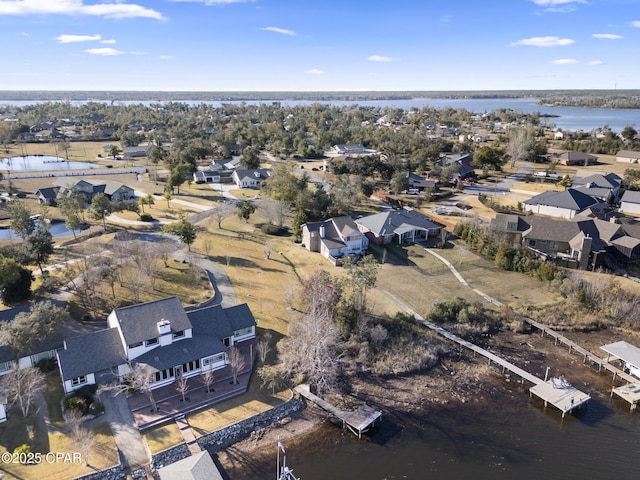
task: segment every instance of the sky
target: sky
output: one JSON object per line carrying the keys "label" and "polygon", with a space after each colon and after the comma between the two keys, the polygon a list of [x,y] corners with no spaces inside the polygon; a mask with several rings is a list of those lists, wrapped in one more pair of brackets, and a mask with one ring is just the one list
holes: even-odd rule
{"label": "sky", "polygon": [[588,89],[640,89],[640,0],[321,0],[0,0],[0,38],[2,45],[0,76],[0,90],[254,91],[404,91]]}

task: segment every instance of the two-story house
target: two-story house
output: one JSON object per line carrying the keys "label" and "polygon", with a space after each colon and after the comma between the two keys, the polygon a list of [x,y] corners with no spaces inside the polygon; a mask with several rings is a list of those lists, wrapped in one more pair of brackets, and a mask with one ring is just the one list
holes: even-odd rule
{"label": "two-story house", "polygon": [[350,216],[343,216],[329,219],[325,221],[306,223],[302,225],[302,242],[307,249],[313,252],[320,252],[326,259],[338,258],[344,255],[362,255],[368,247],[368,240],[366,236],[359,231],[357,226]]}
{"label": "two-story house", "polygon": [[144,365],[153,372],[153,388],[157,388],[174,382],[178,373],[186,377],[196,376],[206,370],[223,368],[228,363],[227,349],[235,344],[254,338],[256,322],[248,306],[244,304],[224,309],[218,305],[186,312],[176,296],[163,299],[116,309],[107,317],[108,328],[88,335],[66,339],[63,348],[57,352],[59,366],[65,392],[70,392],[88,384],[108,383],[127,374],[133,364]]}

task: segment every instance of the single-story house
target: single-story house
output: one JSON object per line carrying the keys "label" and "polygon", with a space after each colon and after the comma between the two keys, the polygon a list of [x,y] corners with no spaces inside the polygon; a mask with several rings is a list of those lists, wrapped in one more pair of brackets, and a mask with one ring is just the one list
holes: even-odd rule
{"label": "single-story house", "polygon": [[195,183],[218,183],[220,180],[220,171],[216,171],[208,169],[202,170],[196,170],[193,174],[193,179]]}
{"label": "single-story house", "polygon": [[609,173],[605,174],[594,174],[586,177],[574,179],[572,187],[574,189],[601,200],[606,201],[610,199],[616,201],[618,197],[622,181],[621,177],[614,173]]}
{"label": "single-story house", "polygon": [[318,222],[306,223],[302,225],[302,243],[309,251],[316,252],[320,252],[326,259],[338,258],[344,255],[362,255],[368,247],[368,239],[358,228],[355,222],[348,216],[342,216]]}
{"label": "single-story house", "polygon": [[163,299],[116,309],[107,318],[108,328],[79,337],[67,338],[62,349],[57,351],[58,363],[65,392],[68,393],[85,385],[112,381],[116,377],[121,378],[130,372],[130,365],[138,364],[153,373],[153,389],[175,382],[176,376],[192,377],[210,369],[215,370],[225,367],[228,363],[227,351],[229,347],[255,337],[256,322],[248,306],[244,304],[224,309],[218,305],[186,312],[178,298],[174,296]]}
{"label": "single-story house", "polygon": [[148,156],[149,152],[153,148],[154,144],[150,141],[147,145],[137,146],[124,147],[122,150],[124,159],[136,158]]}
{"label": "single-story house", "polygon": [[366,149],[363,145],[359,143],[360,144],[337,144],[335,145],[325,152],[327,156],[346,155],[365,155],[375,153],[373,150]]}
{"label": "single-story house", "polygon": [[58,187],[46,187],[38,189],[35,193],[38,203],[50,206],[56,206],[57,202],[56,201],[60,188]]}
{"label": "single-story house", "polygon": [[110,180],[95,181],[84,179],[73,179],[65,177],[59,177],[54,182],[54,188],[58,188],[58,196],[67,195],[72,191],[76,191],[83,194],[87,197],[89,203],[97,193],[102,193],[110,200],[114,201],[135,199],[135,193],[134,189],[126,185],[116,181]]}
{"label": "single-story house", "polygon": [[407,184],[409,189],[416,189],[420,191],[424,191],[426,189],[436,189],[436,181],[431,179],[426,179],[421,176],[411,172],[407,172]]}
{"label": "single-story house", "polygon": [[262,182],[271,176],[273,170],[269,169],[255,169],[251,170],[243,169],[235,169],[231,176],[234,183],[241,188],[258,188]]}
{"label": "single-story house", "polygon": [[158,474],[161,480],[223,480],[223,478],[211,457],[206,450],[199,453],[187,457],[171,464],[158,469]]}
{"label": "single-story house", "polygon": [[602,201],[573,188],[570,188],[565,191],[556,191],[554,190],[541,193],[527,200],[523,204],[524,210],[538,214],[570,219],[580,212],[593,205]]}
{"label": "single-story house", "polygon": [[635,215],[640,214],[640,191],[636,191],[626,190],[621,198],[620,209],[621,211],[628,214]]}
{"label": "single-story house", "polygon": [[553,156],[559,164],[566,165],[579,165],[583,166],[595,164],[597,163],[597,157],[593,155],[583,152],[572,151],[569,151],[556,154]]}
{"label": "single-story house", "polygon": [[617,152],[615,160],[622,163],[631,163],[635,164],[640,163],[640,151],[622,150]]}
{"label": "single-story house", "polygon": [[366,234],[370,241],[380,245],[389,244],[395,240],[398,244],[426,240],[429,236],[440,235],[442,231],[443,226],[435,222],[425,215],[409,207],[405,207],[398,210],[392,210],[356,219],[355,222],[362,233]]}

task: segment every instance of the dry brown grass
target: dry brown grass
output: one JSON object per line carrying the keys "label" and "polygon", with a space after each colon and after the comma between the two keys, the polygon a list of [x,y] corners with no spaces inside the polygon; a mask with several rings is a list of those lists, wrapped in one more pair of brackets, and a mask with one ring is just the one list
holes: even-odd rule
{"label": "dry brown grass", "polygon": [[155,454],[166,449],[180,444],[184,442],[184,439],[176,423],[169,423],[169,424],[156,428],[147,432],[142,435],[144,439],[147,443],[152,454]]}
{"label": "dry brown grass", "polygon": [[[57,156],[63,158],[67,158],[65,152],[61,147],[61,142],[49,142],[45,143],[36,143],[12,144],[8,145],[9,153],[3,147],[0,153],[0,158],[4,158],[23,155],[38,155]],[[103,147],[111,143],[121,146],[119,142],[99,141],[83,141],[81,142],[68,142],[69,147],[68,156],[68,161],[85,161],[98,160],[98,153],[105,157]]]}

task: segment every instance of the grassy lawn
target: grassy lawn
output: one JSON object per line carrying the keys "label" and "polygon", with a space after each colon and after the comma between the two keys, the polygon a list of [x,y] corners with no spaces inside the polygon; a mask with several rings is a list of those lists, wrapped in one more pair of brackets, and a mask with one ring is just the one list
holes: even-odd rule
{"label": "grassy lawn", "polygon": [[[14,156],[27,155],[39,155],[56,156],[66,158],[70,161],[85,161],[98,159],[98,154],[105,156],[103,147],[109,144],[109,141],[84,141],[80,142],[69,142],[68,156],[60,146],[60,142],[35,143],[13,144],[8,145],[8,152],[3,148],[0,154],[0,158],[6,158]],[[119,146],[118,142],[112,142]]]}
{"label": "grassy lawn", "polygon": [[146,441],[152,454],[155,454],[166,449],[180,444],[184,442],[184,439],[176,423],[169,423],[169,424],[156,428],[147,432],[142,435]]}

